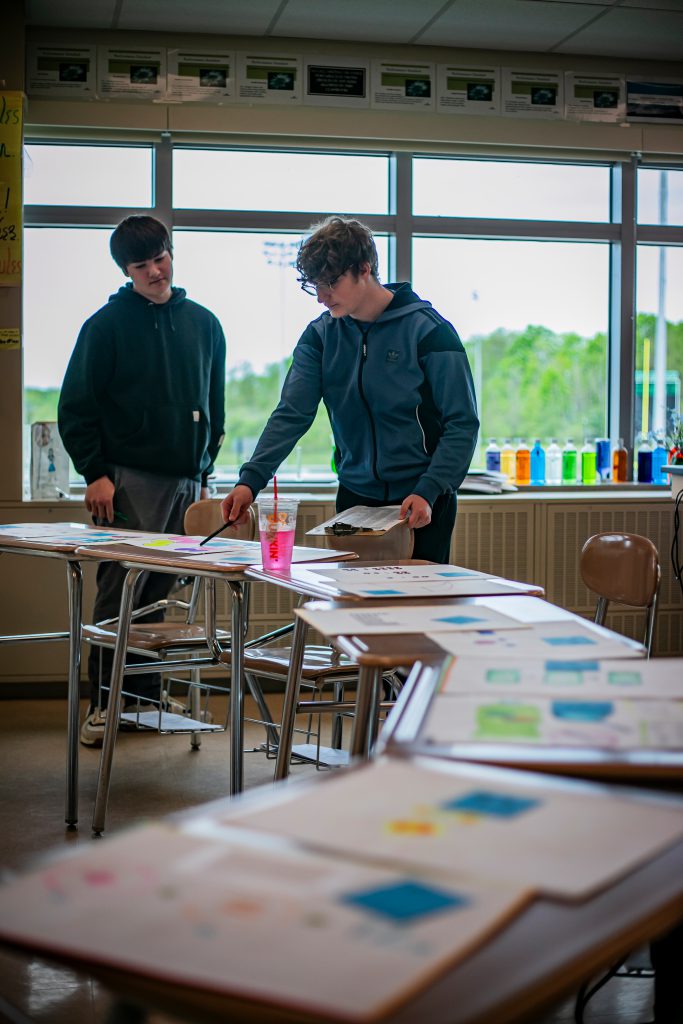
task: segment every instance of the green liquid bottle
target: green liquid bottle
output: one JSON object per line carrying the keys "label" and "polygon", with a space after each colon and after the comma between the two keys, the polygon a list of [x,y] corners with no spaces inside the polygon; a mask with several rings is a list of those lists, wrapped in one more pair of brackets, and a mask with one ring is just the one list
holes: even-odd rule
{"label": "green liquid bottle", "polygon": [[581,452],[581,481],[583,485],[593,485],[596,483],[597,469],[597,454],[595,444],[587,438]]}
{"label": "green liquid bottle", "polygon": [[562,483],[566,485],[577,483],[577,451],[571,438],[567,442],[563,449],[562,456]]}

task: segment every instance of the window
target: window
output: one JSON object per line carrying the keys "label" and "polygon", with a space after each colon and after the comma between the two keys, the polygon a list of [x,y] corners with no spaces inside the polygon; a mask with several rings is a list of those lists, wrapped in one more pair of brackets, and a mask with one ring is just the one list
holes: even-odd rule
{"label": "window", "polygon": [[[477,388],[482,426],[475,466],[482,463],[487,437],[572,438],[580,445],[585,436],[623,436],[630,446],[638,429],[659,430],[655,410],[665,394],[666,430],[679,410],[683,359],[683,310],[677,282],[683,273],[683,168],[643,168],[631,163],[613,165],[388,154],[180,146],[165,137],[153,146],[27,143],[25,282],[25,421],[55,417],[60,384],[79,327],[124,280],[108,254],[109,235],[119,219],[115,207],[151,213],[173,227],[175,281],[220,318],[227,336],[227,436],[216,470],[227,484],[248,457],[277,398],[298,336],[321,307],[299,289],[292,261],[314,218],[327,210],[355,215],[369,222],[377,241],[382,281],[411,278],[417,292],[452,322],[466,346]],[[330,427],[323,407],[315,423],[280,470],[281,480],[332,484]],[[631,223],[638,211],[637,289],[620,277],[621,223]],[[609,219],[613,195],[624,205]],[[661,370],[662,330],[666,336],[665,367]],[[629,374],[607,373],[624,362]],[[631,175],[635,188],[621,187]]]}
{"label": "window", "polygon": [[[219,318],[227,338],[226,438],[216,468],[232,478],[250,455],[270,412],[275,408],[290,363],[292,350],[308,322],[324,311],[315,298],[301,291],[293,265],[302,235],[258,232],[214,232],[181,230],[174,233],[175,277],[195,300],[210,308]],[[315,422],[278,473],[278,479],[314,480],[329,479],[333,447],[328,417],[322,403]],[[386,280],[388,238],[376,235],[381,277]]]}
{"label": "window", "polygon": [[25,147],[24,200],[26,204],[68,206],[148,207],[152,206],[152,147],[145,147],[30,144]]}
{"label": "window", "polygon": [[610,178],[608,167],[436,158],[418,158],[413,161],[413,212],[417,215],[427,216],[605,222],[609,220]]}
{"label": "window", "polygon": [[231,210],[274,210],[304,212],[327,211],[331,213],[384,214],[388,213],[388,158],[383,156],[188,149],[180,148],[174,154],[173,204],[175,208]]}
{"label": "window", "polygon": [[452,322],[466,347],[475,382],[481,426],[476,463],[481,464],[488,438],[540,440],[545,446],[552,437],[583,442],[584,436],[605,436],[607,399],[606,395],[609,258],[609,247],[605,244],[418,238],[413,243],[413,278],[417,292],[429,297],[438,310]]}

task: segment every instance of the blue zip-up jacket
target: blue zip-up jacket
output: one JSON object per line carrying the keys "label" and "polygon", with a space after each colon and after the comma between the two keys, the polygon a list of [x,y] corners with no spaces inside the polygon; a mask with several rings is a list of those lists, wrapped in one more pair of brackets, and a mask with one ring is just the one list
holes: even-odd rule
{"label": "blue zip-up jacket", "polygon": [[420,494],[432,506],[439,495],[456,491],[466,475],[475,447],[479,425],[472,377],[465,350],[454,328],[406,283],[385,285],[395,296],[377,320],[366,324],[350,317],[334,318],[327,311],[307,327],[296,346],[279,404],[270,417],[250,460],[241,467],[239,483],[247,485],[256,497],[313,422],[321,398],[328,410],[336,447],[335,458],[339,481],[352,492],[390,504],[400,503],[410,493]]}
{"label": "blue zip-up jacket", "polygon": [[219,322],[209,310],[187,298],[184,289],[174,287],[167,303],[154,304],[126,284],[82,326],[62,384],[58,412],[59,432],[79,474],[89,483],[112,472],[113,465],[206,482],[223,439],[224,423],[226,342]]}

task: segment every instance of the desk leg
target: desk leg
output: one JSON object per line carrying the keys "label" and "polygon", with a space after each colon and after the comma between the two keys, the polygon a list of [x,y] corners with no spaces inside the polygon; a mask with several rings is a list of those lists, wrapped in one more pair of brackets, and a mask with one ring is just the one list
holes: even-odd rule
{"label": "desk leg", "polygon": [[352,757],[361,757],[367,760],[370,755],[370,750],[374,729],[374,718],[377,712],[377,704],[381,671],[375,668],[361,665],[358,680],[355,716],[353,723],[350,751]]}
{"label": "desk leg", "polygon": [[119,708],[122,689],[129,630],[132,615],[135,586],[143,570],[139,569],[129,569],[124,580],[122,592],[117,634],[112,667],[108,705],[108,712],[106,716],[102,752],[101,756],[92,826],[93,833],[100,834],[104,831],[114,749],[119,722]]}
{"label": "desk leg", "polygon": [[78,821],[79,698],[82,627],[82,571],[79,561],[67,561],[67,577],[69,620],[69,658],[67,714],[67,749],[65,819],[67,825],[75,827]]}
{"label": "desk leg", "polygon": [[303,619],[297,616],[295,623],[283,708],[279,742],[274,777],[274,781],[279,781],[284,779],[288,776],[293,742],[293,733],[297,707],[299,700],[301,675],[307,626]]}
{"label": "desk leg", "polygon": [[[242,583],[238,581],[228,581],[232,600],[231,613],[231,675],[230,698],[230,759],[231,763],[230,780],[230,795],[236,795],[243,791],[244,675],[244,593]],[[214,582],[208,579],[207,583]]]}

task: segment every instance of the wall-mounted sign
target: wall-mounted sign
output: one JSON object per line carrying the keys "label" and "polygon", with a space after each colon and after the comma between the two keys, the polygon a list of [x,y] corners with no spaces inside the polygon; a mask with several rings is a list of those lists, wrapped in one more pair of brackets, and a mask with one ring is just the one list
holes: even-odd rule
{"label": "wall-mounted sign", "polygon": [[104,98],[146,99],[159,100],[164,99],[166,92],[166,48],[142,49],[119,49],[100,46],[98,56],[98,94]]}
{"label": "wall-mounted sign", "polygon": [[434,79],[434,65],[430,63],[405,63],[372,61],[372,95],[371,106],[375,108],[400,110],[420,108],[434,109],[435,84]]}
{"label": "wall-mounted sign", "polygon": [[683,82],[669,82],[665,80],[629,78],[626,83],[626,116],[629,121],[650,121],[683,124]]}
{"label": "wall-mounted sign", "polygon": [[533,118],[550,119],[562,118],[563,112],[563,72],[532,71],[502,68],[502,114]]}
{"label": "wall-mounted sign", "polygon": [[302,94],[301,81],[301,58],[297,56],[274,55],[270,54],[262,55],[239,54],[237,63],[238,93],[239,99],[254,103],[281,104],[289,104],[300,103]]}
{"label": "wall-mounted sign", "polygon": [[33,45],[28,49],[27,70],[27,91],[29,95],[59,98],[94,98],[96,91],[96,46],[69,47]]}
{"label": "wall-mounted sign", "polygon": [[437,93],[436,108],[438,112],[460,114],[491,115],[500,114],[500,70],[494,67],[466,67],[440,63],[437,67]]}
{"label": "wall-mounted sign", "polygon": [[19,92],[0,92],[0,286],[14,286],[22,284],[22,152],[23,94]]}
{"label": "wall-mounted sign", "polygon": [[369,106],[369,62],[351,58],[305,57],[304,62],[304,102],[309,105],[363,108]]}
{"label": "wall-mounted sign", "polygon": [[186,101],[219,102],[235,97],[235,58],[233,53],[204,50],[189,50],[169,49],[167,56],[167,94],[169,99]]}
{"label": "wall-mounted sign", "polygon": [[569,119],[618,123],[624,120],[625,109],[624,94],[624,78],[619,76],[577,74],[568,71],[565,75],[565,116]]}

